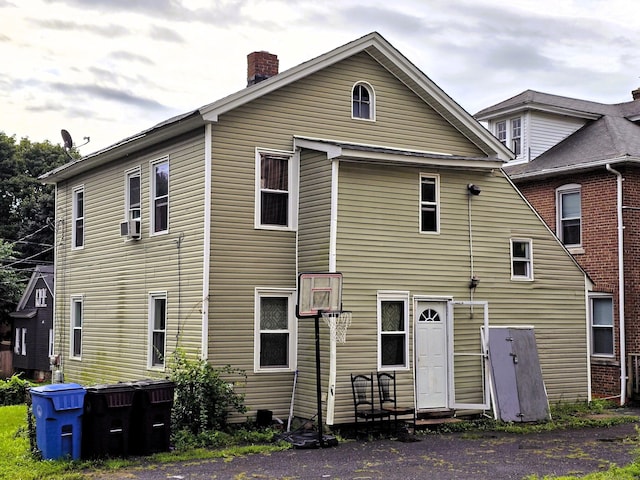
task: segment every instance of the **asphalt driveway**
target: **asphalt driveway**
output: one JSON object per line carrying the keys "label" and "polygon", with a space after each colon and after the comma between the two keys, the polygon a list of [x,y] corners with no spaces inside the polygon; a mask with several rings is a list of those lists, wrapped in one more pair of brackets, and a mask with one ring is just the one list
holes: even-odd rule
{"label": "asphalt driveway", "polygon": [[337,446],[321,449],[294,449],[267,455],[257,454],[237,458],[184,462],[172,464],[151,464],[101,475],[91,474],[87,478],[104,479],[145,479],[149,480],[182,479],[188,480],[213,479],[330,479],[404,479],[454,480],[473,479],[522,479],[529,475],[578,475],[605,470],[614,464],[622,467],[636,459],[635,450],[638,446],[637,422],[605,428],[589,428],[522,435],[497,432],[475,432],[423,435],[420,441],[408,442],[386,439],[370,441],[344,441]]}

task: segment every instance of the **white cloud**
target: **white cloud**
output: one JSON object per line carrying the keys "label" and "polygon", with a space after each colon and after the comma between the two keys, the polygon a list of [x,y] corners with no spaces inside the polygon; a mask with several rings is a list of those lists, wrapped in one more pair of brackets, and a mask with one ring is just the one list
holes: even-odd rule
{"label": "white cloud", "polygon": [[279,0],[31,0],[21,3],[0,0],[0,52],[4,68],[0,72],[0,130],[37,141],[48,139],[59,144],[59,129],[66,128],[76,137],[91,136],[92,142],[81,150],[85,155],[173,116],[211,102],[246,86],[246,55],[254,50],[266,50],[278,55],[282,71],[373,31],[379,32],[451,96],[471,113],[529,88],[608,103],[630,101],[630,91],[640,85],[638,77],[640,25],[634,0],[519,0],[506,3],[495,0],[326,0]]}

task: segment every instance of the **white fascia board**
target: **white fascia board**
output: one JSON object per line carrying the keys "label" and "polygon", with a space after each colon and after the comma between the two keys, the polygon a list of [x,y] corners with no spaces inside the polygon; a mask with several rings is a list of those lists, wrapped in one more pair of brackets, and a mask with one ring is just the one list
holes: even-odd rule
{"label": "white fascia board", "polygon": [[476,116],[477,120],[482,121],[486,121],[495,120],[504,117],[509,117],[523,113],[529,110],[542,112],[589,120],[595,120],[601,118],[602,114],[593,113],[538,103],[524,103],[500,109],[480,116]]}
{"label": "white fascia board", "polygon": [[[326,153],[328,159],[340,158],[339,160],[381,163],[386,164],[398,164],[424,166],[432,166],[487,170],[502,168],[504,164],[503,160],[488,158],[467,158],[436,152],[410,151],[395,148],[367,145],[346,145],[342,142],[298,137],[294,137],[294,149],[303,148]],[[375,149],[383,149],[386,151],[375,151]],[[359,146],[364,148],[354,148]]]}
{"label": "white fascia board", "polygon": [[200,112],[204,120],[210,122],[217,122],[220,115],[314,73],[361,52],[367,53],[401,81],[475,144],[479,141],[484,144],[478,146],[495,154],[506,162],[512,158],[512,153],[477,121],[396,49],[381,36],[375,32],[342,46],[316,58],[285,71],[277,75],[201,108]]}
{"label": "white fascia board", "polygon": [[368,46],[376,46],[380,43],[378,34],[372,33],[299,65],[280,73],[275,76],[239,91],[215,102],[200,108],[200,113],[205,121],[217,122],[220,115],[274,91],[334,64],[363,50]]}
{"label": "white fascia board", "polygon": [[[455,128],[476,144],[469,134],[470,131],[478,140],[483,142],[485,147],[492,151],[500,158],[507,162],[513,158],[513,153],[471,115],[449,96],[441,88],[390,44],[377,46],[379,51],[397,67],[403,75],[398,76],[398,72],[389,71],[398,77],[419,96],[446,119],[451,123],[451,118],[455,119],[464,129],[460,129],[458,125],[452,123]],[[378,61],[384,66],[384,62],[372,55]]]}
{"label": "white fascia board", "polygon": [[588,162],[566,166],[542,170],[520,174],[506,175],[510,178],[515,180],[536,178],[539,177],[546,177],[566,173],[570,173],[575,171],[588,170],[604,166],[607,164],[634,163],[640,163],[640,157],[623,156],[612,158],[613,159],[604,159],[593,162]]}
{"label": "white fascia board", "polygon": [[389,164],[399,164],[421,166],[431,166],[485,170],[500,169],[505,163],[501,160],[489,159],[485,160],[457,158],[448,159],[444,158],[404,155],[391,153],[360,151],[362,150],[349,150],[343,149],[341,159],[348,161],[362,161]]}
{"label": "white fascia board", "polygon": [[160,142],[164,141],[198,128],[204,125],[200,116],[191,116],[187,118],[182,118],[176,122],[154,127],[147,131],[123,140],[115,144],[76,160],[74,160],[38,177],[41,182],[47,184],[53,184],[112,161],[134,153],[144,148],[153,146]]}

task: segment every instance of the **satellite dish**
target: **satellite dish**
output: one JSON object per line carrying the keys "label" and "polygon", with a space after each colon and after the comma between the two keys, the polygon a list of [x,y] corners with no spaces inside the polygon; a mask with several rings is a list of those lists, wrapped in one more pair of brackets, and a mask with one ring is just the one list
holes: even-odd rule
{"label": "satellite dish", "polygon": [[61,135],[63,139],[64,143],[64,148],[68,150],[72,148],[73,148],[73,141],[71,136],[67,130],[63,129],[61,131]]}

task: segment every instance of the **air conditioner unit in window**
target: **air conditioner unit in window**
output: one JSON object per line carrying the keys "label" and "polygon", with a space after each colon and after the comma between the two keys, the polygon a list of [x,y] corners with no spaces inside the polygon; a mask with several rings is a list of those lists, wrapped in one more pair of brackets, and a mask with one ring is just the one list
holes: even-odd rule
{"label": "air conditioner unit in window", "polygon": [[139,239],[141,236],[141,224],[140,219],[131,219],[126,221],[121,222],[120,227],[120,235],[134,239]]}

